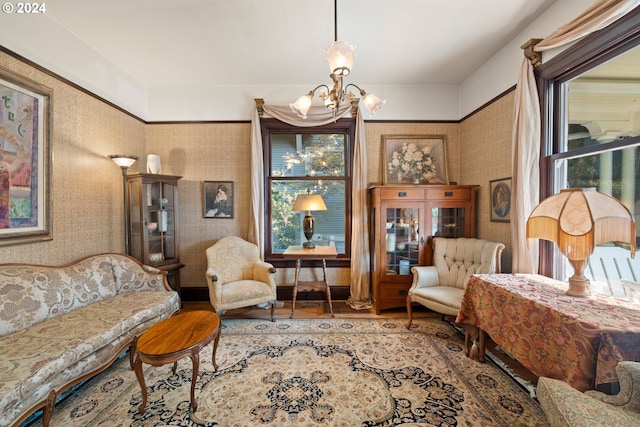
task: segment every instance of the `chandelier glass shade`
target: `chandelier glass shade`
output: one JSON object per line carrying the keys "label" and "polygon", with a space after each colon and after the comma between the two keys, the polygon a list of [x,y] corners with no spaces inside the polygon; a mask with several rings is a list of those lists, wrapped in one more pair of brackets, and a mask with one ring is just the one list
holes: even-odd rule
{"label": "chandelier glass shade", "polygon": [[[298,98],[295,102],[290,104],[292,111],[299,117],[305,119],[311,106],[313,97],[316,91],[321,90],[319,96],[326,107],[334,111],[334,116],[336,110],[347,101],[351,103],[359,94],[368,110],[373,114],[379,110],[387,101],[380,99],[372,93],[368,93],[354,84],[350,84],[344,85],[343,78],[349,75],[352,71],[355,57],[357,53],[356,46],[349,42],[341,41],[337,41],[337,16],[335,16],[334,29],[336,40],[325,49],[324,53],[329,65],[330,73],[330,77],[333,82],[332,88],[325,84],[319,85],[308,93]],[[348,91],[348,87],[353,87],[358,90],[357,94]]]}

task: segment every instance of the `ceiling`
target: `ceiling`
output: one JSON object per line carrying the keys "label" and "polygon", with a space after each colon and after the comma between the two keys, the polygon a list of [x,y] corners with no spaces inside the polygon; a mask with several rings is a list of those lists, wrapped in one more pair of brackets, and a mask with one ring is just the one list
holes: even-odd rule
{"label": "ceiling", "polygon": [[[334,40],[334,0],[112,0],[108,1],[60,0],[47,4],[47,15],[115,64],[145,87],[205,87],[215,85],[311,85],[328,82],[329,71],[323,53],[325,47]],[[342,0],[337,2],[337,39],[354,43],[359,49],[350,79],[357,84],[394,85],[457,85],[461,83],[556,1],[552,0]]]}

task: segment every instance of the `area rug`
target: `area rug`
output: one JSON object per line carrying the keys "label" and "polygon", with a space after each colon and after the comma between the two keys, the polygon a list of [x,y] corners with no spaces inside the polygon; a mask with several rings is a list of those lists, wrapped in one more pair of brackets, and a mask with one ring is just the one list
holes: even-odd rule
{"label": "area rug", "polygon": [[275,321],[223,319],[217,358],[218,372],[213,372],[211,344],[201,351],[196,396],[198,407],[195,413],[190,412],[191,361],[187,358],[180,361],[175,376],[171,371],[171,365],[156,367],[144,365],[144,373],[149,395],[144,414],[137,412],[142,397],[139,385],[126,356],[57,406],[51,423],[55,426],[384,426],[548,426],[546,418],[535,400],[492,363],[476,363],[464,355],[462,337],[448,324],[438,319],[415,319],[411,331],[405,330],[403,319],[279,319]]}

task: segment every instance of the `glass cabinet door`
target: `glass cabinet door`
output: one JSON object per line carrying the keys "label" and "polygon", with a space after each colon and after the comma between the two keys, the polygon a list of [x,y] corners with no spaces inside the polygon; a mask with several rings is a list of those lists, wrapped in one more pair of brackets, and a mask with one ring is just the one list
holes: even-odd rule
{"label": "glass cabinet door", "polygon": [[431,236],[436,237],[456,238],[465,236],[465,229],[466,209],[463,207],[440,207],[431,207]]}
{"label": "glass cabinet door", "polygon": [[144,192],[146,196],[144,221],[146,225],[147,237],[146,241],[147,245],[148,263],[154,266],[176,263],[177,254],[175,252],[176,225],[175,210],[175,185],[160,181],[143,184],[145,188]]}
{"label": "glass cabinet door", "polygon": [[385,263],[385,274],[389,276],[402,275],[404,276],[412,274],[410,270],[412,266],[419,265],[421,261],[420,251],[421,245],[421,227],[424,222],[424,204],[413,204],[397,205],[385,207],[382,211],[384,221],[385,233],[385,237],[382,242],[386,256]]}

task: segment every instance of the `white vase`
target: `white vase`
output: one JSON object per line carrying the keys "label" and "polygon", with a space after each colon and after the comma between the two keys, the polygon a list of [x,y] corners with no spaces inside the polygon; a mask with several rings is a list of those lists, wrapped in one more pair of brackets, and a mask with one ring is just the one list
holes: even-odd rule
{"label": "white vase", "polygon": [[159,155],[153,154],[149,154],[147,157],[147,172],[149,173],[156,174],[160,174],[161,172],[161,163]]}
{"label": "white vase", "polygon": [[396,235],[393,233],[387,233],[386,238],[386,251],[389,252],[393,252],[395,251],[396,241]]}

